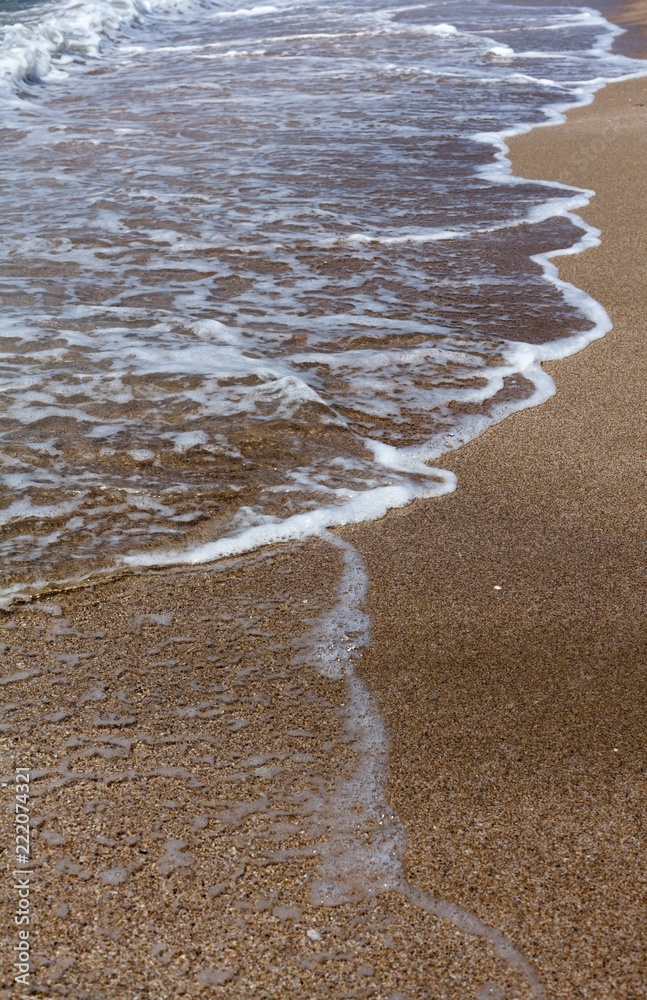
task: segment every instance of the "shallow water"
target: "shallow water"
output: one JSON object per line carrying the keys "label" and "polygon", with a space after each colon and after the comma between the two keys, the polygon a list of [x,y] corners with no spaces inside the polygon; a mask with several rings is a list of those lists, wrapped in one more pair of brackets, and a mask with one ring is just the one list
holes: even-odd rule
{"label": "shallow water", "polygon": [[[544,254],[579,243],[583,232],[572,212],[587,196],[552,185],[509,180],[502,157],[502,134],[557,117],[556,107],[588,99],[602,79],[636,71],[636,63],[608,53],[614,31],[596,12],[569,7],[524,7],[493,3],[284,3],[251,7],[189,2],[52,3],[22,12],[0,48],[6,137],[0,154],[9,189],[4,204],[1,326],[4,602],[117,566],[202,561],[282,538],[302,537],[328,526],[382,515],[388,508],[454,488],[453,476],[425,465],[518,408],[542,401],[554,390],[537,362],[577,349],[609,327],[603,309],[578,291],[560,286]],[[580,248],[596,241],[587,230]]]}
{"label": "shallow water", "polygon": [[[219,985],[225,996],[256,995],[254,955],[264,954],[262,974],[314,996],[364,982],[361,961],[385,948],[394,913],[405,941],[374,994],[396,999],[400,985],[426,995],[437,954],[443,978],[434,995],[487,996],[543,996],[542,980],[520,943],[468,910],[407,883],[403,870],[404,828],[386,801],[387,740],[377,708],[353,668],[371,634],[363,603],[368,580],[356,552],[324,531],[454,487],[451,475],[425,465],[519,407],[543,401],[554,389],[538,362],[578,349],[608,328],[608,317],[588,296],[558,282],[548,256],[560,247],[583,249],[598,238],[573,215],[588,195],[506,176],[504,134],[558,117],[555,107],[587,99],[604,79],[638,69],[608,52],[613,32],[596,14],[567,6],[494,4],[275,4],[247,8],[188,2],[49,2],[1,16],[13,25],[0,48],[6,189],[3,238],[2,411],[4,604],[86,576],[97,579],[124,568],[200,561],[314,533],[323,536],[302,553],[296,548],[210,574],[112,583],[96,602],[86,592],[32,605],[5,619],[3,687],[12,695],[5,728],[33,769],[40,948],[64,940],[69,964],[40,971],[57,996],[114,964],[111,984],[101,972],[102,996],[123,995],[124,984],[166,992]],[[83,944],[67,916],[94,896],[103,901]],[[129,919],[152,899],[164,915],[142,927]],[[463,936],[480,939],[481,952],[463,952]],[[196,914],[188,942],[180,912]],[[174,906],[160,906],[172,883]],[[278,965],[266,965],[268,940]],[[198,962],[186,964],[196,940]]]}

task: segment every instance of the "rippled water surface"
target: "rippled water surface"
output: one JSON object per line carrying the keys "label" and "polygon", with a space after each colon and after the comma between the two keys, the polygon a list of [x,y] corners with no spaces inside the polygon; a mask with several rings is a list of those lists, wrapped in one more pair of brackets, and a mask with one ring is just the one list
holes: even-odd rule
{"label": "rippled water surface", "polygon": [[424,465],[513,410],[548,397],[553,386],[537,362],[575,349],[605,329],[605,315],[584,294],[557,285],[542,254],[575,244],[583,234],[570,212],[586,198],[554,186],[507,180],[500,160],[501,132],[547,121],[547,108],[585,100],[603,78],[633,71],[636,64],[608,53],[614,31],[595,13],[570,6],[528,7],[490,2],[285,2],[269,5],[90,0],[76,5],[52,2],[5,16],[0,61],[5,132],[0,341],[3,388],[0,418],[5,599],[120,563],[174,559],[178,550],[201,558],[218,554],[217,540],[234,536],[242,548],[270,538],[291,517],[295,534],[362,517],[452,487],[451,477]]}

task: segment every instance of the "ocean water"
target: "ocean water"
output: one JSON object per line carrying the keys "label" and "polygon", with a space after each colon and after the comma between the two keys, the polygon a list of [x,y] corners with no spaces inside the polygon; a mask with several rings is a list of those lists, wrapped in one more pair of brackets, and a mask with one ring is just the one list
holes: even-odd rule
{"label": "ocean water", "polygon": [[[617,29],[588,7],[472,0],[465,2],[216,3],[212,0],[15,0],[0,10],[0,111],[3,121],[0,349],[1,607],[132,568],[211,562],[278,542],[318,536],[313,558],[336,557],[339,580],[329,597],[295,594],[290,566],[258,552],[246,564],[215,563],[228,582],[226,599],[213,584],[211,613],[192,623],[183,589],[137,597],[145,606],[118,610],[124,633],[141,641],[155,695],[151,717],[137,676],[116,681],[110,636],[106,678],[96,655],[106,635],[66,619],[59,604],[34,600],[26,610],[41,624],[29,654],[38,657],[46,634],[55,686],[34,698],[39,669],[20,670],[1,681],[32,688],[20,709],[23,733],[69,719],[59,761],[49,745],[40,807],[55,828],[70,821],[53,792],[80,777],[69,756],[129,757],[133,743],[162,746],[164,765],[156,770],[133,757],[128,774],[139,796],[151,777],[162,778],[189,810],[198,808],[188,779],[211,788],[209,808],[275,866],[301,856],[319,861],[309,896],[314,906],[358,906],[379,894],[397,897],[485,942],[537,1000],[547,995],[533,961],[477,914],[408,883],[403,864],[404,828],[385,797],[388,738],[373,698],[354,668],[370,638],[366,573],[357,551],[327,530],[457,487],[441,457],[520,408],[540,404],[555,391],[540,362],[579,350],[611,326],[601,305],[558,279],[553,257],[595,246],[600,236],[576,216],[593,193],[510,176],[505,137],[559,119],[565,107],[589,101],[604,81],[643,72],[642,65],[610,51]],[[122,915],[139,912],[131,866],[118,856],[97,878],[125,893]],[[166,817],[162,875],[194,864]],[[196,761],[168,744],[209,742],[227,749],[214,778],[212,754]],[[292,726],[294,704],[306,715],[315,703],[325,741]],[[206,864],[228,866],[230,840],[207,835]],[[136,825],[147,813],[121,795],[113,813]],[[110,764],[87,774],[89,794],[113,777]],[[254,755],[235,749],[248,724]],[[91,725],[84,721],[85,702],[102,704]],[[178,739],[156,733],[159,711]],[[196,815],[193,840],[214,817]],[[75,785],[74,806],[83,807],[82,785]]]}
{"label": "ocean water", "polygon": [[455,488],[452,475],[431,464],[509,413],[549,398],[554,386],[539,364],[579,349],[610,327],[603,309],[585,294],[559,281],[550,257],[594,245],[598,236],[575,215],[591,193],[509,176],[505,135],[557,120],[565,106],[588,101],[605,80],[641,71],[637,63],[610,52],[616,30],[594,10],[569,4],[527,6],[486,0],[404,3],[387,0],[244,4],[209,0],[47,0],[39,4],[5,3],[0,24],[0,106],[4,124],[0,342],[2,377],[0,431],[3,604],[124,567],[208,561],[278,540],[300,538]]}

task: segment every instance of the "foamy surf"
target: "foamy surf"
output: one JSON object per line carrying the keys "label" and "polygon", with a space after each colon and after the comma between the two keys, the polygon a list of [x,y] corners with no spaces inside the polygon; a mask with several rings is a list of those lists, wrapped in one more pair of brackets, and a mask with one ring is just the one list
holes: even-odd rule
{"label": "foamy surf", "polygon": [[67,67],[76,60],[100,59],[105,45],[118,40],[120,31],[124,26],[142,22],[144,17],[162,9],[181,6],[182,0],[84,0],[80,3],[71,0],[61,3],[49,0],[43,4],[24,8],[5,15],[0,24],[0,95],[5,98],[21,86],[64,80],[67,76]]}
{"label": "foamy surf", "polygon": [[[506,138],[561,119],[567,106],[588,101],[604,80],[634,72],[634,65],[609,53],[614,31],[595,13],[532,13],[480,3],[375,8],[294,4],[221,8],[123,4],[53,6],[27,30],[14,29],[8,75],[12,104],[10,153],[22,171],[9,202],[11,277],[2,332],[9,375],[5,384],[5,607],[39,594],[147,568],[213,563],[265,547],[317,537],[331,541],[344,556],[337,600],[299,640],[293,663],[347,685],[344,724],[358,763],[328,794],[312,792],[298,814],[319,846],[279,848],[269,858],[316,851],[321,864],[311,898],[329,907],[390,892],[488,942],[541,999],[544,990],[532,961],[478,915],[406,883],[400,859],[405,835],[384,794],[387,743],[380,715],[354,667],[371,634],[364,604],[367,580],[356,551],[327,532],[454,489],[454,476],[430,465],[515,411],[546,401],[555,388],[540,364],[580,350],[611,325],[601,305],[558,277],[553,258],[595,246],[601,235],[576,215],[593,193],[510,176]],[[187,697],[176,718],[220,718],[226,695],[216,683],[208,697]],[[182,841],[168,838],[157,869],[165,875],[192,864]],[[275,821],[265,797],[252,802],[234,801],[219,815],[237,824],[254,811]],[[289,754],[248,759],[249,777],[265,780],[279,774]],[[181,764],[132,771],[132,779],[177,778]],[[113,865],[100,874],[108,886],[128,881],[130,869]],[[96,726],[128,726],[130,715],[96,713]],[[63,764],[48,777],[67,784],[80,776]],[[516,44],[520,26],[535,33],[536,49]],[[73,634],[68,621],[58,620],[51,636]],[[83,697],[102,702],[105,691],[97,684]],[[165,658],[151,665],[162,674],[176,662]],[[160,613],[147,621],[170,626],[171,615]],[[107,753],[99,739],[82,753]],[[226,731],[236,733],[247,721],[235,717]],[[288,757],[297,768],[308,755]]]}
{"label": "foamy surf", "polygon": [[645,71],[609,50],[617,31],[596,12],[474,4],[314,6],[300,3],[216,7],[187,0],[86,0],[78,4],[50,2],[5,19],[3,49],[9,135],[5,304],[1,328],[4,362],[2,555],[6,567],[1,606],[50,590],[132,569],[205,562],[382,516],[393,508],[455,488],[452,476],[431,464],[515,411],[544,402],[555,390],[541,363],[580,350],[611,325],[601,305],[557,276],[554,257],[595,246],[600,235],[576,215],[593,193],[511,176],[505,140],[532,127],[562,121],[566,107],[587,102],[605,80]]}

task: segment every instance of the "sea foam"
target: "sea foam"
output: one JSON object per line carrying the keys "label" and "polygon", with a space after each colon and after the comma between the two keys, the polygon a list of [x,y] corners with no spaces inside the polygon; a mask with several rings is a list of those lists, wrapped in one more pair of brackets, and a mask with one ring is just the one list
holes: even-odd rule
{"label": "sea foam", "polygon": [[610,51],[617,30],[594,11],[478,2],[416,5],[289,2],[246,6],[184,0],[84,0],[75,4],[52,1],[2,21],[7,132],[4,262],[2,463],[5,498],[0,549],[7,571],[2,606],[51,588],[131,568],[203,562],[382,516],[390,509],[455,488],[454,476],[430,465],[515,411],[544,402],[555,390],[541,363],[571,354],[610,329],[602,306],[558,277],[555,258],[596,245],[601,235],[577,216],[593,192],[512,176],[506,140],[531,128],[561,121],[568,106],[587,103],[605,81],[645,72],[643,66]]}

